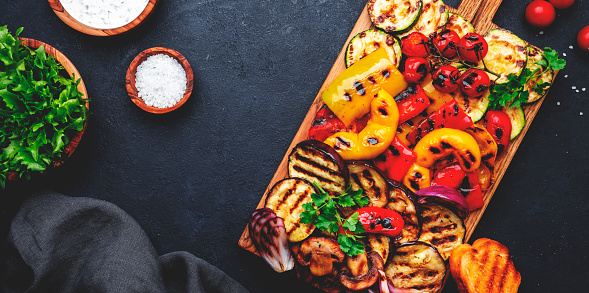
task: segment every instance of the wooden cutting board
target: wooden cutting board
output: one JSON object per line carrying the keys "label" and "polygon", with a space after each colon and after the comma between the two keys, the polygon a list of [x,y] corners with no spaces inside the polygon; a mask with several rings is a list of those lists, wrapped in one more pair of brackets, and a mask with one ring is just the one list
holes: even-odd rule
{"label": "wooden cutting board", "polygon": [[[365,7],[351,32],[328,75],[319,91],[308,112],[272,179],[258,205],[257,208],[263,207],[268,192],[276,182],[286,177],[287,175],[288,156],[295,145],[301,141],[306,140],[308,136],[308,131],[312,123],[317,112],[323,104],[321,97],[322,92],[345,68],[344,56],[348,43],[354,36],[360,32],[373,27],[366,8]],[[471,213],[465,221],[466,231],[466,241],[468,241],[499,184],[524,137],[539,109],[544,99],[544,97],[537,102],[523,106],[526,119],[526,123],[522,131],[509,145],[508,149],[502,154],[497,159],[495,167],[495,180],[489,189],[484,194],[484,207]],[[457,9],[449,7],[450,11],[456,12],[471,22],[474,26],[477,32],[483,35],[491,29],[500,28],[492,23],[492,19],[502,1],[503,0],[463,0]],[[256,250],[253,245],[246,227],[238,243],[241,247],[256,254]]]}

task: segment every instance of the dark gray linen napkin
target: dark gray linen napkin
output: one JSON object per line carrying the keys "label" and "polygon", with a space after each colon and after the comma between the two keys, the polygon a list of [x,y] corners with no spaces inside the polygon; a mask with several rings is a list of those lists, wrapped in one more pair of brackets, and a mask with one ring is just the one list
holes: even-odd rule
{"label": "dark gray linen napkin", "polygon": [[148,237],[135,220],[115,205],[104,201],[88,198],[66,196],[50,192],[46,192],[31,197],[24,203],[11,223],[7,244],[6,270],[2,284],[3,292],[208,292],[216,292],[239,293],[248,291],[219,269],[187,252],[175,252],[158,256]]}

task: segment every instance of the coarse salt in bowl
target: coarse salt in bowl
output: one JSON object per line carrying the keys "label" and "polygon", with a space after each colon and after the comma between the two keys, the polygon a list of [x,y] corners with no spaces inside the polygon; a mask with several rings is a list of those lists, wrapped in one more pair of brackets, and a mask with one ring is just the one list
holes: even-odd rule
{"label": "coarse salt in bowl", "polygon": [[186,58],[176,51],[167,48],[158,47],[148,49],[140,53],[132,62],[127,72],[126,79],[126,85],[127,91],[132,101],[142,109],[148,112],[157,114],[166,113],[174,110],[183,105],[192,93],[193,85],[193,72]]}

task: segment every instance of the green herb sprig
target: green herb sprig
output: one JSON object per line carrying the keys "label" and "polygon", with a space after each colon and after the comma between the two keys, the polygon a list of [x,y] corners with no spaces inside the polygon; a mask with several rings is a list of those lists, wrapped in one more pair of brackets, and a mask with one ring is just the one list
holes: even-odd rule
{"label": "green herb sprig", "polygon": [[[322,231],[326,231],[332,234],[338,234],[338,242],[343,252],[351,256],[364,252],[364,245],[361,240],[362,236],[357,234],[365,232],[364,226],[358,219],[360,213],[356,212],[346,219],[340,216],[337,206],[344,207],[355,207],[353,206],[363,207],[369,203],[369,198],[363,195],[363,189],[353,191],[350,185],[344,193],[338,196],[331,196],[314,181],[315,186],[320,192],[311,195],[312,201],[303,205],[305,211],[301,213],[301,223],[308,224],[313,224]],[[345,233],[339,233],[342,228]]]}
{"label": "green herb sprig", "polygon": [[1,26],[0,31],[0,166],[0,185],[3,189],[9,172],[15,172],[19,178],[29,178],[34,172],[41,173],[55,160],[61,156],[73,132],[82,130],[87,117],[86,101],[81,93],[76,89],[81,80],[73,76],[64,75],[63,66],[52,56],[47,54],[43,46],[35,50],[22,45],[18,37],[23,28],[18,29],[13,37],[5,26]]}
{"label": "green herb sprig", "polygon": [[[530,80],[535,79],[547,70],[553,70],[555,71],[563,69],[566,64],[565,60],[559,58],[558,52],[548,47],[544,48],[543,58],[534,64],[541,65],[543,69],[539,68],[533,71],[527,68],[524,71],[520,77],[513,74],[509,74],[507,83],[493,85],[490,96],[489,97],[491,109],[496,109],[508,106],[512,108],[520,107],[522,103],[526,102],[529,96],[529,91],[524,87]],[[546,89],[550,87],[551,83],[549,82],[543,82],[534,85],[530,88],[532,90],[540,95],[544,95]]]}

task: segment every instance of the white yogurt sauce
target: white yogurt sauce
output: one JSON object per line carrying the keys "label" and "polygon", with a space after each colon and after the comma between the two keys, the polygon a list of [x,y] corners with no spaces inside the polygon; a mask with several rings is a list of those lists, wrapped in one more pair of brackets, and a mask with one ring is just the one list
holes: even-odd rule
{"label": "white yogurt sauce", "polygon": [[74,18],[78,21],[93,28],[104,29],[111,29],[120,27],[129,23],[139,16],[148,4],[148,0],[61,0],[62,7]]}

